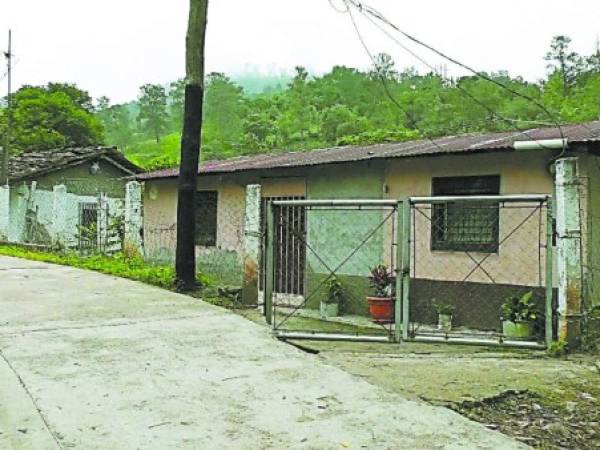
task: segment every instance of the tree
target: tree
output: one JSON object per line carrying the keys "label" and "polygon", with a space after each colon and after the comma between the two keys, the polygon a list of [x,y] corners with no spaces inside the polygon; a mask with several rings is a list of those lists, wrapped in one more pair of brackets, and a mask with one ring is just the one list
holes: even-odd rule
{"label": "tree", "polygon": [[[92,108],[91,98],[87,92],[79,90],[75,85],[56,83],[51,83],[46,86],[24,86],[13,95],[12,118],[11,147],[15,153],[65,147],[97,145],[103,142],[103,127],[100,121],[90,112]],[[0,123],[5,122],[4,113],[0,113]]]}
{"label": "tree", "polygon": [[577,53],[570,50],[571,38],[563,35],[559,35],[554,37],[551,43],[551,50],[545,55],[545,60],[550,62],[548,68],[554,72],[558,72],[561,76],[563,84],[563,91],[566,96],[569,89],[574,82],[578,74],[582,69],[583,60]]}
{"label": "tree", "polygon": [[185,99],[179,178],[178,183],[177,236],[176,261],[176,268],[177,286],[180,291],[190,291],[196,288],[195,227],[195,199],[196,195],[201,138],[204,86],[204,55],[208,6],[208,0],[190,0],[190,7],[186,40],[186,76]]}
{"label": "tree", "polygon": [[46,88],[47,92],[51,94],[56,93],[65,93],[77,107],[83,109],[88,112],[93,112],[94,110],[92,99],[88,92],[80,89],[75,84],[69,83],[57,83],[49,82]]}
{"label": "tree", "polygon": [[205,95],[204,100],[204,127],[212,127],[218,131],[217,139],[223,144],[230,147],[240,140],[242,129],[242,118],[244,115],[244,98],[242,89],[231,81],[228,77],[221,73],[210,73],[207,78]]}
{"label": "tree", "polygon": [[395,62],[389,54],[384,53],[380,53],[375,56],[374,66],[371,72],[371,76],[375,78],[376,77],[382,78],[386,80],[393,80],[398,77],[398,73],[395,67]]}
{"label": "tree", "polygon": [[158,143],[166,131],[168,122],[167,107],[167,97],[165,88],[163,86],[154,84],[147,84],[140,87],[140,94],[138,99],[139,107],[138,121],[142,130],[143,130]]}
{"label": "tree", "polygon": [[180,79],[171,83],[169,87],[169,110],[171,121],[172,130],[181,130],[183,123],[184,102],[185,94],[185,79]]}
{"label": "tree", "polygon": [[98,111],[97,116],[103,123],[106,131],[105,134],[106,143],[116,146],[123,149],[133,143],[135,137],[134,132],[129,105],[113,105]]}

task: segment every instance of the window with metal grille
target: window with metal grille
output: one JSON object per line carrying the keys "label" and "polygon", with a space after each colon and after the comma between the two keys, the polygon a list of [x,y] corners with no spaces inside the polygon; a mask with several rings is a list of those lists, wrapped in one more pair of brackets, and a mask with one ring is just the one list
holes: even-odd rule
{"label": "window with metal grille", "polygon": [[95,248],[97,246],[98,234],[98,203],[83,202],[79,204],[79,249]]}
{"label": "window with metal grille", "polygon": [[[451,202],[433,205],[431,240],[432,250],[448,251],[470,251],[492,253],[498,252],[499,238],[499,207],[497,203],[484,201],[476,202]],[[433,178],[433,196],[463,196],[500,195],[500,176],[487,176],[449,177]]]}
{"label": "window with metal grille", "polygon": [[218,195],[217,191],[198,191],[196,194],[196,218],[195,245],[202,246],[212,247],[216,246],[217,240],[217,215]]}

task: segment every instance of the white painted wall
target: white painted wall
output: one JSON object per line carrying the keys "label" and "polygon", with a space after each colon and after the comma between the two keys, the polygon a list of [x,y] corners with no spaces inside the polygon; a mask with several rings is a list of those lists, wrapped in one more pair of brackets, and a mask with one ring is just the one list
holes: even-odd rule
{"label": "white painted wall", "polygon": [[[71,248],[77,247],[79,241],[80,203],[99,203],[99,196],[82,196],[67,192],[65,186],[61,185],[54,186],[52,191],[35,189],[35,185],[22,184],[11,188],[9,196],[8,220],[2,218],[2,209],[0,205],[0,227],[4,219],[7,223],[7,237],[9,242],[23,243],[29,239],[35,243]],[[103,197],[102,205],[108,209],[108,222],[111,223],[124,215],[124,203],[122,199]],[[108,250],[116,251],[120,249],[120,241],[113,239],[108,241]],[[32,222],[27,220],[28,215],[35,225],[33,230],[29,229]],[[0,191],[0,203],[7,193]]]}

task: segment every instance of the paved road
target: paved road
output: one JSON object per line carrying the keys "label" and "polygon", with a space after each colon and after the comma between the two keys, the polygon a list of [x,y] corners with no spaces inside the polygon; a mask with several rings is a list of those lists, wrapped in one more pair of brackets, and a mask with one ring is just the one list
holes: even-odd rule
{"label": "paved road", "polygon": [[366,448],[448,449],[469,448],[511,449],[521,445],[445,409],[412,402],[386,392],[271,337],[266,329],[228,312],[193,299],[134,282],[70,268],[0,257],[0,449],[208,449],[309,448],[313,449]]}

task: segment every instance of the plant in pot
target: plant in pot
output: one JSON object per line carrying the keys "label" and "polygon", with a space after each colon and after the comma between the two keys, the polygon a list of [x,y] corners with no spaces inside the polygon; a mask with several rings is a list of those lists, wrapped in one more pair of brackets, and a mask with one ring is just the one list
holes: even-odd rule
{"label": "plant in pot", "polygon": [[449,304],[437,303],[434,302],[434,307],[438,315],[438,329],[447,332],[451,331],[452,327],[452,321],[453,315],[456,309],[454,305]]}
{"label": "plant in pot", "polygon": [[506,337],[521,339],[529,338],[533,336],[535,322],[537,318],[537,311],[535,301],[533,297],[533,292],[530,291],[520,296],[514,295],[507,298],[502,305],[502,313],[503,335]]}
{"label": "plant in pot", "polygon": [[394,321],[394,305],[395,301],[394,294],[395,277],[391,270],[385,265],[380,265],[373,268],[369,277],[369,281],[375,292],[374,296],[367,297],[369,307],[369,311],[373,321],[377,323],[389,323]]}
{"label": "plant in pot", "polygon": [[326,287],[327,295],[321,299],[320,308],[320,314],[321,318],[336,317],[339,315],[341,303],[342,303],[344,295],[343,288],[339,280],[333,275],[326,283]]}

